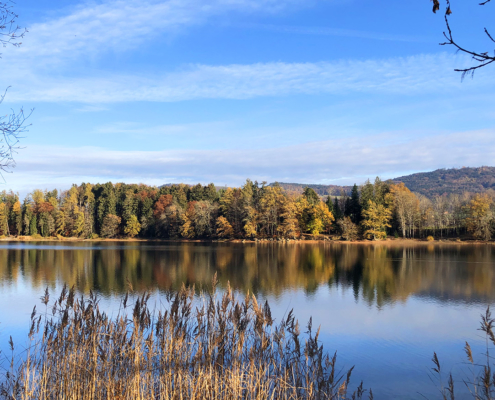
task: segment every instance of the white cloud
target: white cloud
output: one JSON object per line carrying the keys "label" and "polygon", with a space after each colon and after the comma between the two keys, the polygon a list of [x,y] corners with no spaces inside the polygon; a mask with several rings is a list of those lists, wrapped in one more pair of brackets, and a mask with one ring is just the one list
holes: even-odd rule
{"label": "white cloud", "polygon": [[[462,83],[458,74],[452,71],[452,66],[469,65],[469,59],[441,53],[437,54],[364,61],[348,60],[313,63],[261,63],[244,65],[238,64],[220,66],[202,65],[193,65],[179,71],[152,76],[141,74],[132,75],[101,73],[93,77],[66,77],[38,74],[32,71],[26,74],[12,70],[6,75],[14,87],[9,93],[8,102],[17,102],[35,99],[42,102],[62,102],[103,103],[141,101],[168,102],[196,99],[245,99],[266,96],[281,96],[295,94],[343,94],[355,92],[384,93],[412,95],[450,92],[457,89],[486,89],[494,84],[493,76],[482,70],[475,80]],[[0,88],[3,83],[0,76]]]}
{"label": "white cloud", "polygon": [[[432,136],[426,141],[422,138],[404,139],[400,132],[396,132],[366,137],[352,137],[267,149],[188,150],[140,151],[114,151],[93,147],[78,148],[31,146],[21,151],[17,158],[18,166],[12,175],[6,175],[7,185],[15,190],[28,191],[34,188],[68,187],[71,183],[112,181],[139,182],[154,184],[172,182],[232,184],[239,185],[247,178],[262,180],[309,183],[361,183],[368,177],[380,176],[387,178],[398,176],[413,171],[422,171],[444,167],[489,165],[495,157],[495,130],[446,133]],[[349,177],[345,182],[339,180],[343,176]]]}
{"label": "white cloud", "polygon": [[298,0],[107,0],[98,4],[87,2],[81,4],[71,13],[54,18],[42,23],[36,23],[29,27],[29,32],[20,48],[5,52],[10,57],[26,60],[35,60],[37,64],[42,63],[52,64],[82,56],[87,58],[109,50],[127,50],[147,42],[164,33],[176,33],[182,29],[204,23],[210,18],[227,13],[276,13],[293,6],[307,6],[313,2]]}
{"label": "white cloud", "polygon": [[[229,13],[275,13],[288,8],[308,6],[311,2],[300,0],[109,0],[98,3],[84,3],[68,14],[29,27],[30,31],[22,47],[4,49],[0,87],[13,86],[7,98],[8,102],[38,101],[43,102],[78,102],[96,105],[103,103],[142,101],[168,102],[195,99],[243,99],[264,96],[281,96],[295,94],[318,94],[322,93],[341,94],[351,92],[403,93],[407,94],[430,93],[461,87],[460,76],[452,71],[454,65],[460,67],[471,64],[468,58],[444,54],[424,55],[376,60],[348,60],[312,63],[287,63],[281,62],[221,65],[192,65],[161,73],[142,71],[125,73],[105,70],[104,62],[101,69],[94,68],[78,69],[82,59],[92,59],[105,52],[129,50],[152,41],[164,33],[175,34],[185,28],[204,23],[210,19]],[[398,38],[351,30],[284,27],[280,28],[304,33],[366,36],[386,40]],[[481,69],[478,79],[463,86],[491,86],[495,78]]]}
{"label": "white cloud", "polygon": [[414,36],[397,34],[389,34],[377,32],[364,31],[360,30],[323,27],[313,26],[293,26],[281,25],[259,24],[245,24],[240,27],[256,29],[260,29],[277,32],[295,34],[309,35],[328,36],[349,37],[367,39],[385,41],[414,42],[431,42],[432,40],[423,36],[415,35]]}

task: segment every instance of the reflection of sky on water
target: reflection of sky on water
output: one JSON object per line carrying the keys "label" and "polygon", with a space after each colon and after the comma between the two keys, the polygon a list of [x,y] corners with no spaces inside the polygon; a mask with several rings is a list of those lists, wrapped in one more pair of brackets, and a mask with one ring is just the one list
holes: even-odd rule
{"label": "reflection of sky on water", "polygon": [[[299,320],[303,333],[310,315],[315,327],[321,326],[321,340],[326,350],[332,353],[337,349],[339,365],[346,368],[356,365],[353,375],[355,384],[364,379],[365,387],[372,387],[376,398],[419,398],[418,391],[430,398],[436,398],[437,392],[429,377],[432,353],[436,351],[446,372],[454,372],[458,379],[467,378],[463,345],[468,340],[479,360],[486,345],[478,330],[480,315],[493,300],[492,282],[495,278],[493,249],[473,247],[471,255],[466,249],[427,251],[423,249],[406,251],[404,258],[397,257],[397,251],[368,250],[352,253],[352,248],[338,248],[326,247],[315,250],[305,247],[296,251],[274,251],[274,247],[246,252],[242,246],[135,245],[129,247],[118,244],[90,246],[86,243],[74,245],[25,245],[0,246],[0,257],[13,263],[0,269],[0,349],[7,355],[7,341],[11,334],[19,345],[24,342],[23,332],[28,331],[29,319],[34,304],[43,310],[40,299],[47,285],[55,298],[65,281],[85,291],[93,286],[101,295],[101,307],[111,313],[117,313],[119,295],[127,278],[136,287],[151,287],[155,291],[152,300],[157,304],[166,303],[162,292],[179,286],[178,280],[188,279],[190,283],[208,284],[214,272],[218,271],[221,289],[230,281],[240,296],[245,296],[246,289],[257,291],[258,296],[269,301],[274,316],[278,322],[291,308]],[[22,256],[5,257],[5,253],[25,251]],[[461,390],[463,385],[459,380],[457,387]],[[278,285],[280,290],[269,291]]]}

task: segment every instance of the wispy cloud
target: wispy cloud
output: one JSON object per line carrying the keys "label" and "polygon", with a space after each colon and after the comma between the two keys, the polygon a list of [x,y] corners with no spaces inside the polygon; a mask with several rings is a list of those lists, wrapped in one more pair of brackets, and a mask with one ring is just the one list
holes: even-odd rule
{"label": "wispy cloud", "polygon": [[[139,71],[126,73],[106,70],[103,62],[100,68],[79,69],[80,60],[95,58],[108,51],[125,51],[153,41],[156,37],[165,33],[175,34],[183,29],[200,24],[227,13],[276,13],[292,7],[304,7],[313,2],[302,0],[107,0],[100,3],[84,3],[69,13],[29,27],[30,31],[22,47],[5,49],[0,78],[0,87],[13,86],[6,101],[13,102],[29,101],[52,102],[72,101],[97,105],[103,103],[141,101],[169,102],[196,99],[242,99],[266,96],[281,96],[295,94],[345,93],[349,92],[428,93],[450,89],[461,85],[459,76],[452,72],[452,66],[461,67],[470,63],[469,59],[445,54],[425,55],[377,60],[347,60],[313,63],[289,63],[279,62],[250,64],[212,65],[192,65],[179,67],[173,71],[158,72]],[[411,40],[413,38],[344,29],[259,25],[264,29],[268,29],[307,34],[322,34],[365,37],[382,40]],[[493,84],[494,78],[483,71],[479,72],[484,76],[469,85],[485,86]]]}
{"label": "wispy cloud", "polygon": [[[495,156],[495,130],[446,133],[431,136],[427,142],[421,138],[405,138],[398,132],[364,137],[352,137],[267,149],[191,150],[139,151],[114,151],[93,147],[78,148],[30,146],[18,155],[18,167],[15,171],[15,181],[10,179],[12,175],[7,176],[7,186],[11,185],[16,190],[32,190],[34,186],[45,188],[56,186],[67,187],[72,183],[82,181],[98,182],[109,181],[142,182],[152,184],[159,184],[167,182],[210,182],[239,185],[248,177],[258,180],[325,183],[361,183],[365,178],[380,175],[387,178],[414,171],[428,170],[448,166],[474,166],[491,163]],[[349,177],[346,181],[338,180],[343,176]]]}
{"label": "wispy cloud", "polygon": [[176,33],[186,28],[204,23],[209,19],[227,13],[258,13],[265,14],[276,13],[291,7],[309,6],[313,1],[293,0],[105,0],[99,3],[85,2],[76,7],[70,12],[42,23],[36,23],[29,27],[29,33],[26,37],[22,47],[13,51],[6,49],[5,57],[23,58],[25,60],[35,60],[39,63],[51,65],[76,58],[83,57],[87,58],[109,50],[124,51],[150,41],[159,35],[166,33]]}
{"label": "wispy cloud", "polygon": [[[469,87],[479,89],[490,87],[495,83],[495,77],[481,70],[476,80],[462,83],[458,74],[452,71],[452,66],[470,65],[468,59],[442,53],[438,54],[364,61],[348,60],[313,63],[261,63],[245,65],[236,64],[220,66],[202,65],[192,65],[175,72],[152,76],[140,74],[115,74],[103,73],[90,77],[64,77],[32,73],[26,74],[13,69],[7,74],[14,87],[9,94],[8,101],[23,101],[33,99],[43,102],[62,102],[103,103],[141,101],[170,102],[197,99],[245,99],[266,96],[281,96],[295,94],[342,94],[355,92],[386,93],[410,95],[436,93],[448,93],[452,90]],[[4,78],[0,77],[0,88],[3,83]]]}
{"label": "wispy cloud", "polygon": [[331,36],[367,39],[385,41],[412,42],[431,42],[431,37],[430,39],[420,35],[409,35],[389,34],[377,32],[366,31],[351,29],[345,29],[328,27],[294,26],[283,25],[263,24],[237,24],[236,27],[266,30],[275,32],[306,35]]}
{"label": "wispy cloud", "polygon": [[232,125],[228,122],[204,122],[196,123],[178,124],[156,125],[149,126],[133,122],[116,122],[100,126],[95,128],[95,133],[110,134],[120,134],[141,136],[146,135],[172,135],[183,134],[192,135],[196,132],[205,132],[203,131],[213,132],[221,129],[225,129]]}

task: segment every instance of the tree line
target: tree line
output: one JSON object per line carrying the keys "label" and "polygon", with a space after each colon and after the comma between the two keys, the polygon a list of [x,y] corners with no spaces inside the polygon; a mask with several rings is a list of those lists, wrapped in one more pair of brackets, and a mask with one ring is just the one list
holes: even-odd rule
{"label": "tree line", "polygon": [[191,186],[183,184],[155,187],[139,184],[110,183],[73,185],[67,192],[34,190],[21,201],[18,194],[4,191],[0,193],[0,235],[7,236],[106,238],[126,237],[207,239],[212,238],[287,238],[294,239],[325,234],[350,240],[360,239],[383,239],[390,235],[406,238],[447,237],[469,236],[478,239],[489,240],[492,236],[494,223],[495,193],[474,194],[468,193],[437,196],[432,199],[413,193],[402,183],[384,182],[377,177],[373,184],[369,181],[360,187],[354,185],[350,194],[342,192],[340,196],[321,197],[308,186],[302,194],[285,191],[277,184],[268,186],[247,180],[242,187],[217,189],[213,184]]}

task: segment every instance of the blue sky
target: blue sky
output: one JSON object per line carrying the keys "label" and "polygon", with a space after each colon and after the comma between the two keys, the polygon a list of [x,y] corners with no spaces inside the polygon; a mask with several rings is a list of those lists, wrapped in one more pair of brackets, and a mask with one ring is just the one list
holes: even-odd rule
{"label": "blue sky", "polygon": [[[5,174],[4,188],[24,193],[35,188],[66,188],[72,183],[118,181],[159,185],[171,182],[240,185],[246,180],[339,184],[359,183],[378,174],[384,178],[444,167],[492,165],[495,154],[494,71],[489,66],[464,82],[454,68],[472,65],[470,60],[450,47],[439,46],[444,28],[443,15],[431,13],[431,1],[395,2],[353,0],[121,0],[80,1],[16,0],[20,24],[30,29],[20,48],[2,48],[0,88],[11,86],[0,111],[35,108],[13,174]],[[483,35],[483,26],[490,26],[490,4],[481,8],[473,1],[453,5],[452,26],[461,43],[479,50],[491,50]]]}

